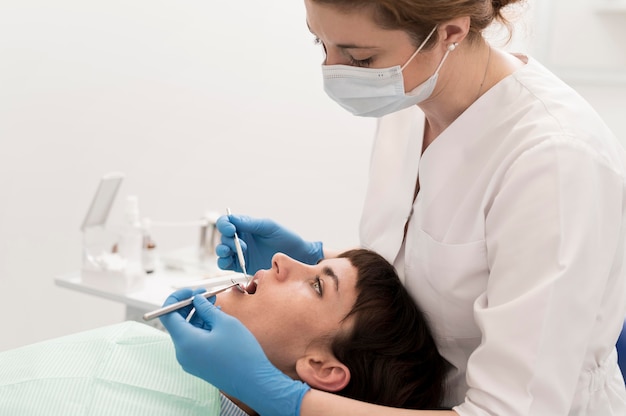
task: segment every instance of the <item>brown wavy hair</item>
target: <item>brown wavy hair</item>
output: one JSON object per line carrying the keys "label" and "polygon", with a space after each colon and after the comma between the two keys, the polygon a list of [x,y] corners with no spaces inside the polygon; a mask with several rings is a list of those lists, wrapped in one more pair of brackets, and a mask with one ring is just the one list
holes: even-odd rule
{"label": "brown wavy hair", "polygon": [[[404,31],[410,35],[416,45],[420,44],[435,26],[455,18],[465,16],[470,16],[470,31],[467,39],[471,41],[478,39],[482,33],[494,20],[498,21],[508,28],[510,35],[512,27],[502,10],[513,3],[520,3],[525,0],[311,0],[316,3],[333,6],[345,12],[353,10],[370,10],[375,22],[385,29]],[[437,42],[437,36],[433,36],[423,48],[428,49]]]}
{"label": "brown wavy hair", "polygon": [[387,406],[416,409],[434,409],[439,407],[444,396],[446,363],[438,352],[425,315],[417,306],[400,281],[394,267],[379,255],[370,250],[358,249],[342,253],[338,257],[348,259],[357,270],[357,300],[346,318],[353,321],[352,330],[337,336],[329,343],[336,358],[351,370],[351,380],[343,390],[335,393],[351,398]]}

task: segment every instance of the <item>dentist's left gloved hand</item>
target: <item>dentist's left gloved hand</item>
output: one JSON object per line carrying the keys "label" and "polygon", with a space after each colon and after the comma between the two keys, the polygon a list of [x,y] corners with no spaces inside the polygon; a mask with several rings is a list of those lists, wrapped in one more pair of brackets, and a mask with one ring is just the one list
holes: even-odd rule
{"label": "dentist's left gloved hand", "polygon": [[[205,380],[227,394],[237,398],[252,408],[262,416],[299,416],[303,395],[311,389],[307,384],[291,379],[271,364],[254,336],[239,320],[221,311],[203,297],[196,296],[193,302],[196,312],[188,323],[185,318],[192,307],[162,316],[161,321],[170,334],[175,346],[177,359],[185,371]],[[164,305],[165,306],[191,296],[193,292],[189,289],[182,289],[169,296]]]}
{"label": "dentist's left gloved hand", "polygon": [[305,240],[297,234],[272,220],[253,218],[248,216],[232,214],[218,218],[216,225],[218,231],[222,234],[221,243],[216,247],[217,261],[219,267],[226,270],[243,271],[237,258],[234,238],[235,232],[237,232],[241,245],[247,268],[247,272],[253,275],[260,269],[269,269],[272,265],[272,258],[275,253],[281,252],[305,264],[315,264],[324,257],[322,242],[313,242]]}

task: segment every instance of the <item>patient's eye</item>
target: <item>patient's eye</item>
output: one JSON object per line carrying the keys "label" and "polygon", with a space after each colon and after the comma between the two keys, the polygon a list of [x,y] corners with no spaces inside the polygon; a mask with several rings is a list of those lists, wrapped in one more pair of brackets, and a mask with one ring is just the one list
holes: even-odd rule
{"label": "patient's eye", "polygon": [[323,295],[323,286],[321,281],[319,277],[316,277],[312,284],[313,289],[317,292],[318,296],[322,297]]}

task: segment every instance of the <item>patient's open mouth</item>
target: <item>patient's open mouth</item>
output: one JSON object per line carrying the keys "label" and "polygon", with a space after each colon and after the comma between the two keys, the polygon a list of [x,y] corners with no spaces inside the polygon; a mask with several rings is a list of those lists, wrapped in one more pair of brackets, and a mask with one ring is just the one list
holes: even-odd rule
{"label": "patient's open mouth", "polygon": [[256,292],[257,286],[257,280],[253,278],[248,284],[245,288],[246,292],[249,294],[253,294]]}
{"label": "patient's open mouth", "polygon": [[251,295],[256,293],[257,288],[260,281],[263,277],[264,270],[258,270],[249,282],[245,287],[246,292]]}

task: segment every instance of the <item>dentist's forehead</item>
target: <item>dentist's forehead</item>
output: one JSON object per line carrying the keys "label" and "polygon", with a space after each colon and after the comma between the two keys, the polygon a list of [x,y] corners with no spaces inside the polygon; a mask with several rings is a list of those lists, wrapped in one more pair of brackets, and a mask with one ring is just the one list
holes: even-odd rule
{"label": "dentist's forehead", "polygon": [[402,33],[402,31],[385,29],[378,25],[373,18],[372,12],[364,8],[342,10],[342,9],[331,5],[306,2],[311,4],[307,8],[306,23],[310,31],[317,36],[323,36],[331,38],[338,43],[346,44],[355,43],[365,46],[376,46],[376,42],[381,36],[385,36],[385,32],[398,32]]}

